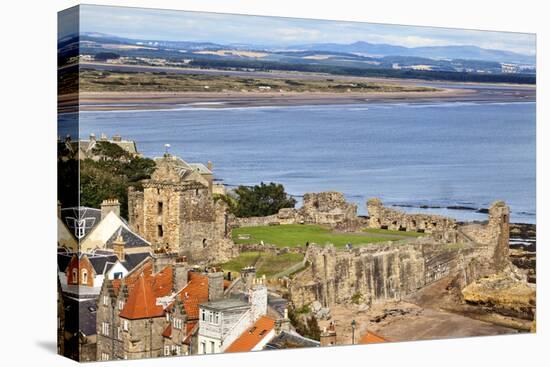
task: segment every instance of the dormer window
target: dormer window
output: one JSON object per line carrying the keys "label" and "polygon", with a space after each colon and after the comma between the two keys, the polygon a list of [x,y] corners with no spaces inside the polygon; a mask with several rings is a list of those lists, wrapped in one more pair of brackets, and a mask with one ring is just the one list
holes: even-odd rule
{"label": "dormer window", "polygon": [[120,300],[118,303],[118,310],[121,311],[124,307],[124,301]]}
{"label": "dormer window", "polygon": [[78,272],[77,268],[73,268],[72,271],[72,283],[74,284],[78,284]]}
{"label": "dormer window", "polygon": [[88,273],[87,269],[82,269],[81,273],[82,275],[81,280],[82,278],[82,284],[88,284]]}

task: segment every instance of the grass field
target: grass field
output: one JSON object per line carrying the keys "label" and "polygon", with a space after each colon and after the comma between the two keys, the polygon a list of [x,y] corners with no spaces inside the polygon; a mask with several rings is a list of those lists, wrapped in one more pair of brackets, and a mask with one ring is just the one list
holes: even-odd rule
{"label": "grass field", "polygon": [[[323,245],[331,242],[335,247],[343,247],[348,243],[356,245],[403,239],[402,232],[398,232],[399,235],[392,233],[367,233],[363,234],[343,233],[337,233],[318,225],[292,225],[265,226],[251,227],[242,227],[233,230],[232,234],[234,242],[238,244],[253,243],[258,243],[262,241],[267,244],[271,244],[283,247],[290,247],[303,246],[308,242]],[[249,239],[239,239],[239,235],[248,235]]]}
{"label": "grass field", "polygon": [[241,77],[224,75],[192,74],[182,74],[163,72],[143,72],[99,71],[84,69],[80,71],[79,85],[81,91],[92,92],[130,92],[134,91],[147,92],[237,92],[245,91],[250,92],[268,91],[273,92],[328,92],[335,93],[358,92],[422,92],[435,91],[436,89],[427,87],[404,85],[374,83],[372,82],[352,83],[348,81],[329,78],[325,79],[291,79],[275,78]]}
{"label": "grass field", "polygon": [[302,261],[304,256],[302,254],[288,253],[277,255],[270,254],[259,252],[243,252],[237,257],[224,264],[220,264],[224,271],[240,272],[242,268],[253,265],[256,267],[256,271],[259,276],[266,275],[266,277],[270,277]]}

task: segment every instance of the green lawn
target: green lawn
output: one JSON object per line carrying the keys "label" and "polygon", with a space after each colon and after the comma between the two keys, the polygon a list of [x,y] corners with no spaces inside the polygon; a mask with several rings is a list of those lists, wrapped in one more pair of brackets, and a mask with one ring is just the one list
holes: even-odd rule
{"label": "green lawn", "polygon": [[395,235],[400,236],[415,237],[419,237],[425,235],[425,233],[406,231],[390,230],[386,229],[366,228],[362,230],[362,231],[366,233],[374,234]]}
{"label": "green lawn", "polygon": [[[294,224],[292,225],[262,226],[254,227],[243,227],[234,229],[232,233],[233,240],[236,244],[251,243],[258,243],[262,241],[267,244],[273,244],[282,247],[290,247],[305,246],[306,242],[323,245],[331,242],[335,247],[343,247],[348,243],[356,245],[402,239],[402,237],[386,235],[380,236],[369,234],[337,233],[318,225],[306,225]],[[248,235],[249,239],[239,239],[239,235]]]}
{"label": "green lawn", "polygon": [[265,274],[268,278],[302,261],[304,256],[303,254],[288,253],[277,255],[270,254],[259,252],[243,252],[237,257],[226,263],[220,265],[224,271],[231,271],[232,273],[236,273],[240,272],[242,268],[249,266],[255,265],[257,275],[261,276]]}

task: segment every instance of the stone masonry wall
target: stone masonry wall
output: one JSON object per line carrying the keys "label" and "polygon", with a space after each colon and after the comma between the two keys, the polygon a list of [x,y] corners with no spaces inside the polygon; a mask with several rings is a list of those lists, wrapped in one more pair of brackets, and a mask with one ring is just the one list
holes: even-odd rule
{"label": "stone masonry wall", "polygon": [[[485,243],[476,242],[463,235],[459,235],[461,242],[449,242],[427,238],[419,238],[407,243],[391,243],[373,244],[348,251],[338,251],[332,246],[321,247],[314,245],[309,246],[306,257],[312,265],[292,281],[290,288],[292,302],[298,307],[316,300],[327,306],[351,301],[353,295],[360,295],[365,302],[374,302],[382,300],[399,299],[446,276],[456,276],[456,284],[462,287],[480,278],[503,270],[510,267],[506,240],[509,216],[508,208],[500,202],[491,206],[489,224],[477,228],[477,234],[469,233],[479,239],[484,239]],[[456,232],[461,233],[460,227]]]}
{"label": "stone masonry wall", "polygon": [[413,231],[423,232],[442,236],[444,240],[454,240],[448,236],[453,236],[457,225],[455,219],[437,215],[415,214],[409,214],[402,211],[384,207],[380,199],[376,198],[368,199],[367,206],[369,217],[368,224],[369,228],[379,228],[392,230]]}
{"label": "stone masonry wall", "polygon": [[336,192],[322,192],[320,193],[305,193],[303,199],[303,205],[300,209],[287,208],[283,208],[276,214],[270,216],[242,218],[232,217],[230,222],[232,228],[248,226],[258,226],[286,224],[312,224],[327,225],[335,227],[346,227],[352,224],[357,224],[359,219],[357,216],[357,207],[355,204],[347,203],[343,194]]}

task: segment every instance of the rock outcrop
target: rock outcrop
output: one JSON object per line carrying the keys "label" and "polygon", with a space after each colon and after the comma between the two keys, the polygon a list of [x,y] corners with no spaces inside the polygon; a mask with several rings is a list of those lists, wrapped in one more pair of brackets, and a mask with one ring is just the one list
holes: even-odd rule
{"label": "rock outcrop", "polygon": [[480,279],[468,285],[461,291],[465,301],[471,304],[480,305],[492,311],[508,316],[517,317],[530,320],[534,319],[536,304],[536,289],[534,285],[513,279],[507,274],[500,273],[484,278]]}

